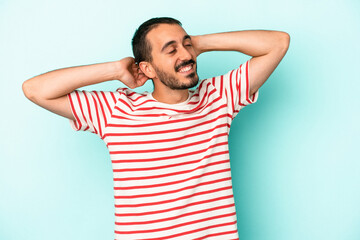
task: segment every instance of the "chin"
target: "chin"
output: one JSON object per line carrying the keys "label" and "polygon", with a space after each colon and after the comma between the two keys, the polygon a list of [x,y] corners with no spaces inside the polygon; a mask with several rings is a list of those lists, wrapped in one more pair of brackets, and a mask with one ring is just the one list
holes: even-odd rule
{"label": "chin", "polygon": [[192,73],[187,76],[188,84],[187,82],[188,88],[190,88],[195,87],[198,83],[199,82],[199,78],[197,74],[196,73]]}

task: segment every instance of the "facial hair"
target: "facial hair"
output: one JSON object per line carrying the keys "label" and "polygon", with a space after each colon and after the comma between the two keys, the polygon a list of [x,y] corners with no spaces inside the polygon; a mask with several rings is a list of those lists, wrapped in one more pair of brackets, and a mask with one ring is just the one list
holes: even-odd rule
{"label": "facial hair", "polygon": [[[177,90],[188,89],[196,86],[199,80],[199,78],[197,74],[197,64],[194,72],[186,76],[187,79],[190,79],[190,82],[184,83],[179,80],[175,75],[161,70],[161,69],[154,65],[153,66],[159,79],[162,83],[168,87],[173,90]],[[191,60],[184,62],[175,67],[175,72],[177,72],[181,67],[192,63],[193,63],[194,65],[195,61]]]}

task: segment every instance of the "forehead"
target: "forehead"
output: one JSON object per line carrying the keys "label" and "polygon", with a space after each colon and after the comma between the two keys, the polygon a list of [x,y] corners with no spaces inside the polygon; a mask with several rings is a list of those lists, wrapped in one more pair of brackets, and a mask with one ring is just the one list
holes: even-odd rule
{"label": "forehead", "polygon": [[152,50],[156,50],[160,51],[163,46],[168,42],[172,41],[179,42],[181,43],[187,34],[183,28],[180,25],[176,24],[160,24],[146,34],[147,39],[151,45],[152,46]]}

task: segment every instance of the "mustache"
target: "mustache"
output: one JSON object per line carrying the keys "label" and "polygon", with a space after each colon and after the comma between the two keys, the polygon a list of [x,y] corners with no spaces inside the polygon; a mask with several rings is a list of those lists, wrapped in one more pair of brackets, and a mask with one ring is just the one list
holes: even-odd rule
{"label": "mustache", "polygon": [[175,67],[175,70],[176,72],[181,68],[187,65],[191,64],[195,64],[196,62],[194,60],[190,59],[190,60],[184,62]]}

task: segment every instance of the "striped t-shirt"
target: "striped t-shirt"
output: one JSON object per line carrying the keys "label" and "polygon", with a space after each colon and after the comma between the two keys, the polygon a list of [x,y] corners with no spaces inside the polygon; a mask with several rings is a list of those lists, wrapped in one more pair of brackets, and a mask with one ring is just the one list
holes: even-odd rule
{"label": "striped t-shirt", "polygon": [[224,75],[203,80],[195,90],[189,90],[189,98],[184,102],[177,104],[167,104],[156,101],[149,92],[138,93],[126,88],[120,88],[114,92],[92,91],[74,91],[68,95],[75,121],[70,122],[75,130],[89,131],[98,135],[107,145],[111,158],[113,170],[115,209],[115,240],[148,239],[172,239],[176,240],[197,239],[238,239],[237,224],[231,177],[228,144],[228,136],[232,120],[242,108],[257,101],[258,91],[249,97],[249,79],[248,72],[250,60]]}

